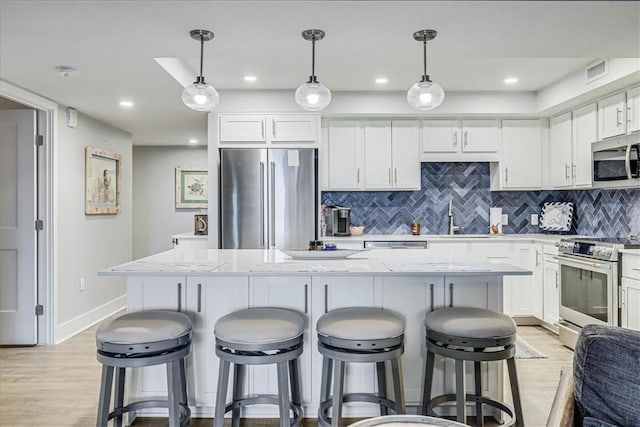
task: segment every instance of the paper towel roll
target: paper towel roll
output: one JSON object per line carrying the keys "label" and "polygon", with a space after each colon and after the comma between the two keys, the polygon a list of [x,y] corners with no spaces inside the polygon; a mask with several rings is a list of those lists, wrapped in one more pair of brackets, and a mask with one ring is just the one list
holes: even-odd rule
{"label": "paper towel roll", "polygon": [[491,227],[495,225],[496,225],[498,229],[498,233],[502,233],[502,208],[490,208],[489,223],[489,225],[490,233],[495,234],[492,229]]}

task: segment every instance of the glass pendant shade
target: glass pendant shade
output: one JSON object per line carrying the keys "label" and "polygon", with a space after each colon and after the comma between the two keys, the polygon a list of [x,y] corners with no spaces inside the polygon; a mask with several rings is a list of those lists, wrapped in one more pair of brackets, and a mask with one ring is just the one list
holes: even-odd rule
{"label": "glass pendant shade", "polygon": [[327,107],[331,100],[331,92],[326,86],[319,82],[307,82],[298,87],[295,93],[295,102],[307,111],[320,111]]}
{"label": "glass pendant shade", "polygon": [[407,96],[407,100],[411,107],[422,111],[430,110],[440,105],[444,99],[444,91],[439,84],[429,81],[421,81],[414,84],[408,91]]}
{"label": "glass pendant shade", "polygon": [[211,86],[205,83],[200,83],[196,82],[186,87],[185,87],[182,93],[182,100],[186,106],[194,110],[208,112],[217,106],[219,102],[219,96],[217,91]]}

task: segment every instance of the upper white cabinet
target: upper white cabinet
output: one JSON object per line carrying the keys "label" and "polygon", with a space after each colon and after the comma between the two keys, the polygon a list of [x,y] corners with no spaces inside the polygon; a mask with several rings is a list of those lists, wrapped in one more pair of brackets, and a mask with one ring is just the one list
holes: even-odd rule
{"label": "upper white cabinet", "polygon": [[356,120],[352,121],[340,120],[330,122],[328,129],[328,139],[325,146],[328,152],[328,189],[335,190],[356,190],[364,188],[364,177],[362,174],[364,164],[363,161],[363,141],[364,135],[363,122]]}
{"label": "upper white cabinet", "polygon": [[627,91],[626,95],[627,99],[627,133],[637,132],[640,131],[640,86],[637,86]]}
{"label": "upper white cabinet", "polygon": [[258,144],[274,145],[282,144],[290,145],[312,146],[319,141],[320,115],[302,114],[275,114],[271,115],[257,114],[219,114],[219,145],[236,147],[243,146],[254,146]]}
{"label": "upper white cabinet", "polygon": [[599,118],[599,133],[601,139],[622,135],[626,133],[626,115],[627,111],[626,98],[626,94],[623,92],[603,99],[598,102]]}
{"label": "upper white cabinet", "polygon": [[422,149],[422,161],[499,161],[500,132],[500,120],[423,120]]}
{"label": "upper white cabinet", "polygon": [[336,120],[330,122],[328,128],[328,140],[325,146],[328,151],[328,190],[416,190],[420,188],[419,133],[418,120],[404,120],[396,121],[374,120],[367,121],[355,120]]}
{"label": "upper white cabinet", "polygon": [[500,189],[515,189],[542,188],[542,129],[539,120],[502,120],[502,142],[500,170]]}
{"label": "upper white cabinet", "polygon": [[549,149],[549,182],[550,186],[555,188],[570,187],[573,185],[571,174],[573,141],[572,138],[572,130],[571,111],[550,119]]}
{"label": "upper white cabinet", "polygon": [[573,111],[573,120],[572,125],[573,137],[571,175],[573,181],[573,185],[577,187],[590,187],[592,184],[592,151],[591,144],[598,140],[597,117],[597,111],[596,104],[592,103]]}

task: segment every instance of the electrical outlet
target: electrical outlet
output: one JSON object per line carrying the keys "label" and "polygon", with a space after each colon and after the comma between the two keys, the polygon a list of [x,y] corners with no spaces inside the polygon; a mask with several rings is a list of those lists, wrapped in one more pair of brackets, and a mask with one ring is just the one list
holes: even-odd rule
{"label": "electrical outlet", "polygon": [[530,224],[535,226],[539,224],[539,218],[538,214],[531,214]]}
{"label": "electrical outlet", "polygon": [[508,214],[502,214],[502,225],[508,225]]}
{"label": "electrical outlet", "polygon": [[85,289],[85,281],[84,277],[81,277],[80,280],[80,291],[84,291]]}

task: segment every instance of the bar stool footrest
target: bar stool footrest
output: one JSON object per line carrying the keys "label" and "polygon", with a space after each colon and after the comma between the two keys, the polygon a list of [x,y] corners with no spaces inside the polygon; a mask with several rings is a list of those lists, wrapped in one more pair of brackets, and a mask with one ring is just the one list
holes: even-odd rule
{"label": "bar stool footrest", "polygon": [[[249,397],[237,400],[236,401],[225,405],[225,414],[235,409],[238,409],[244,406],[259,404],[266,404],[279,406],[279,400],[278,396],[270,395],[258,395],[260,396]],[[291,402],[289,408],[293,413],[293,417],[290,421],[292,427],[299,426],[302,420],[303,416],[302,406]]]}
{"label": "bar stool footrest", "polygon": [[[356,402],[363,402],[370,403],[390,409],[397,414],[399,414],[398,406],[396,402],[387,398],[368,393],[351,393],[347,394],[344,394],[342,399],[343,403]],[[319,412],[318,424],[322,426],[331,426],[328,415],[329,411],[332,407],[332,398],[330,397],[329,399],[320,403]]]}
{"label": "bar stool footrest", "polygon": [[[494,400],[484,396],[478,396],[474,394],[465,394],[465,402],[472,403],[481,403],[485,405],[490,406],[501,411],[510,417],[510,419],[503,423],[500,427],[508,427],[514,425],[516,420],[514,409],[502,402]],[[448,402],[456,402],[456,396],[455,392],[450,394],[446,394],[434,397],[426,404],[427,414],[425,415],[439,417],[441,416],[434,412],[434,408]]]}
{"label": "bar stool footrest", "polygon": [[[169,408],[169,402],[166,400],[144,400],[130,403],[124,407],[120,407],[109,413],[108,420],[115,418],[129,412],[143,409],[156,408]],[[186,427],[190,425],[191,421],[191,412],[189,406],[181,403],[180,405],[180,414],[179,418],[181,427]]]}

